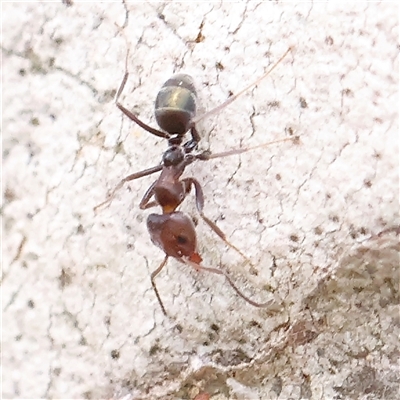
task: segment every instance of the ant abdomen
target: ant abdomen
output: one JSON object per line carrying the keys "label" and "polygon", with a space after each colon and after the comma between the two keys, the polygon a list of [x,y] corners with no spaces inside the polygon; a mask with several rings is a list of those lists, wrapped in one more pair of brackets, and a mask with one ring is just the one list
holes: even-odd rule
{"label": "ant abdomen", "polygon": [[151,237],[152,242],[166,253],[167,256],[173,257],[179,259],[185,257],[194,262],[201,262],[201,258],[197,252],[197,238],[194,224],[190,217],[179,211],[166,214],[150,214],[147,219],[147,227]]}
{"label": "ant abdomen", "polygon": [[196,104],[197,96],[192,77],[186,74],[178,74],[173,76],[164,83],[156,98],[155,105],[155,115],[158,125],[166,132],[183,136],[191,127],[191,122],[196,113]]}

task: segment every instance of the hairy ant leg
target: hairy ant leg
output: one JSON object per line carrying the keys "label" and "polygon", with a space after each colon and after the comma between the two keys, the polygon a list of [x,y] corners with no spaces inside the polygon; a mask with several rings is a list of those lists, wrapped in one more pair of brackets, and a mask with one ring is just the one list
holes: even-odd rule
{"label": "hairy ant leg", "polygon": [[122,188],[125,183],[130,181],[144,177],[152,174],[158,172],[163,169],[163,165],[159,163],[159,165],[149,168],[145,170],[134,173],[122,179],[110,193],[105,201],[97,205],[93,208],[94,212],[97,212],[98,209],[105,205],[109,203],[114,199],[116,192]]}
{"label": "hairy ant leg", "polygon": [[270,74],[280,63],[287,55],[290,52],[295,48],[290,46],[285,53],[281,56],[279,60],[275,62],[273,66],[263,75],[243,89],[237,93],[231,96],[224,102],[218,106],[211,110],[197,117],[193,118],[191,122],[193,125],[206,118],[217,113],[236,100],[240,96],[253,87],[254,87]]}
{"label": "hairy ant leg", "polygon": [[143,122],[130,111],[126,108],[119,102],[119,98],[125,86],[129,73],[127,72],[126,71],[122,81],[119,89],[117,93],[115,101],[117,106],[127,117],[133,121],[142,128],[152,134],[159,137],[169,139],[170,135],[165,132],[156,129],[151,127],[145,123]]}
{"label": "hairy ant leg", "polygon": [[115,97],[115,104],[126,116],[137,124],[142,128],[152,134],[159,137],[169,139],[170,135],[167,133],[153,128],[143,122],[130,111],[122,105],[119,101],[119,99],[126,84],[129,74],[128,69],[128,65],[129,49],[126,54],[125,65],[125,72],[122,80]]}
{"label": "hairy ant leg", "polygon": [[261,148],[266,147],[271,145],[288,141],[298,142],[300,138],[299,136],[291,137],[280,139],[249,147],[240,148],[228,150],[223,152],[216,153],[212,153],[209,151],[205,151],[201,153],[194,156],[197,159],[203,161],[207,161],[212,159],[219,158],[227,157],[233,155],[238,155]]}
{"label": "hairy ant leg", "polygon": [[139,202],[139,207],[142,211],[143,210],[157,206],[158,204],[155,200],[151,201],[150,202],[151,197],[154,195],[154,189],[158,181],[155,181],[146,191],[140,203]]}
{"label": "hairy ant leg", "polygon": [[161,308],[164,315],[167,315],[165,308],[162,301],[155,283],[155,277],[159,274],[166,264],[169,257],[167,255],[156,270],[151,273],[151,283],[156,296]]}
{"label": "hairy ant leg", "polygon": [[199,182],[194,178],[186,178],[181,181],[186,184],[188,189],[187,191],[190,191],[192,185],[194,186],[195,190],[196,207],[198,211],[200,216],[204,221],[224,242],[227,245],[233,249],[241,255],[245,260],[251,264],[251,261],[244,253],[228,240],[224,232],[212,221],[205,215],[203,211],[204,207],[204,196],[202,188]]}

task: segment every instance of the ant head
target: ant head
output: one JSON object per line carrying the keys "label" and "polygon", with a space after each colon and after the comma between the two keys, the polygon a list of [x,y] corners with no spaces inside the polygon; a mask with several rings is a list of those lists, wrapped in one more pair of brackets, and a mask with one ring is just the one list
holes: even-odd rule
{"label": "ant head", "polygon": [[167,255],[178,259],[182,259],[182,257],[189,257],[190,259],[196,256],[197,239],[194,225],[192,221],[188,216],[181,212],[171,212],[173,213],[160,215],[156,214],[150,214],[147,220],[147,226],[153,243],[164,251]]}
{"label": "ant head", "polygon": [[163,165],[167,167],[171,166],[175,166],[181,163],[184,159],[184,153],[181,147],[177,145],[172,145],[164,152],[162,162],[163,160]]}

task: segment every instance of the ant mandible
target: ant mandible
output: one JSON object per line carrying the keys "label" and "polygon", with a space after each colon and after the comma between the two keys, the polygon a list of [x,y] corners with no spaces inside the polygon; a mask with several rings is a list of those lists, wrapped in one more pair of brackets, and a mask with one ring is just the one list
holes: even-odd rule
{"label": "ant mandible", "polygon": [[[204,161],[216,158],[240,154],[258,148],[285,141],[292,140],[297,138],[287,138],[252,147],[229,150],[221,153],[212,154],[208,151],[193,154],[201,138],[196,128],[196,124],[201,120],[218,112],[231,103],[242,94],[258,84],[263,79],[270,74],[293,48],[289,48],[277,62],[261,77],[238,93],[230,97],[222,104],[200,116],[196,117],[196,91],[191,76],[184,74],[178,74],[173,76],[165,82],[158,94],[155,103],[155,118],[161,130],[155,129],[146,124],[119,102],[119,98],[125,86],[128,76],[127,68],[116,96],[116,105],[126,116],[142,128],[152,134],[168,140],[168,148],[164,153],[160,164],[130,175],[122,179],[105,201],[95,207],[94,211],[106,204],[110,203],[119,189],[127,182],[161,171],[159,178],[148,188],[139,205],[142,210],[157,206],[162,207],[162,214],[149,214],[147,221],[147,227],[153,243],[164,251],[165,257],[159,266],[151,275],[151,282],[162,311],[166,316],[166,312],[155,283],[155,278],[167,263],[168,258],[172,257],[183,263],[192,267],[198,271],[205,271],[225,276],[227,281],[237,294],[250,304],[256,307],[266,307],[271,303],[258,303],[245,296],[236,286],[225,272],[219,269],[201,266],[202,259],[197,250],[197,237],[193,221],[186,214],[176,210],[194,186],[196,207],[201,217],[210,228],[229,246],[235,250],[243,257],[248,259],[239,249],[227,240],[226,236],[217,225],[203,214],[204,197],[201,185],[195,178],[191,177],[180,179],[186,167],[196,160]],[[183,144],[184,137],[189,130],[192,138]]]}

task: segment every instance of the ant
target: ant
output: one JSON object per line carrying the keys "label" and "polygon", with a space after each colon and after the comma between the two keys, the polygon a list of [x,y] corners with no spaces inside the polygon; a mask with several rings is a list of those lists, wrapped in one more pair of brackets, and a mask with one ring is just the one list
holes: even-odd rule
{"label": "ant", "polygon": [[[204,197],[201,185],[194,177],[181,178],[185,168],[196,160],[206,161],[211,159],[244,153],[250,150],[285,141],[292,140],[298,138],[287,138],[252,147],[229,150],[224,152],[212,154],[207,150],[196,154],[194,152],[201,138],[195,126],[199,121],[220,111],[245,92],[255,86],[263,79],[270,74],[293,48],[289,48],[279,60],[262,76],[237,94],[231,96],[222,104],[200,116],[196,117],[196,103],[197,93],[191,77],[185,74],[176,74],[164,83],[155,100],[155,118],[161,130],[152,128],[123,106],[119,100],[128,78],[127,68],[115,99],[117,107],[130,119],[142,128],[152,134],[168,140],[168,149],[163,153],[161,163],[155,166],[132,174],[122,179],[110,194],[105,201],[95,207],[94,211],[106,204],[110,203],[119,189],[127,182],[161,171],[160,177],[148,188],[139,205],[141,211],[156,206],[162,207],[162,214],[149,214],[147,221],[147,227],[153,243],[164,251],[165,257],[159,266],[151,275],[151,283],[164,315],[167,314],[156,286],[155,279],[167,263],[168,258],[172,257],[198,271],[203,271],[223,275],[238,295],[250,304],[256,307],[266,307],[271,303],[258,303],[245,296],[235,285],[227,273],[219,269],[201,266],[202,259],[197,250],[197,237],[193,221],[185,213],[176,210],[194,186],[196,207],[202,219],[227,245],[239,253],[243,258],[248,259],[239,249],[227,240],[226,236],[217,225],[203,214]],[[192,138],[184,143],[184,137],[189,130]]]}

